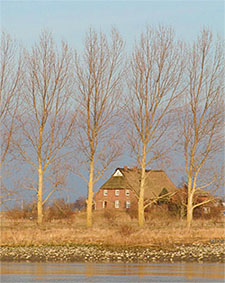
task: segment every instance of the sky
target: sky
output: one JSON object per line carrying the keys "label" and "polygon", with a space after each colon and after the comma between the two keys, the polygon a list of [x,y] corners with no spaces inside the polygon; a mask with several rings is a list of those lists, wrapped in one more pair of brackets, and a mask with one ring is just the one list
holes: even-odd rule
{"label": "sky", "polygon": [[127,48],[131,47],[134,41],[144,29],[145,25],[153,25],[162,24],[174,26],[177,36],[188,41],[194,39],[203,26],[207,26],[215,33],[217,33],[224,37],[224,1],[218,1],[214,0],[204,1],[189,0],[183,1],[170,1],[166,0],[162,1],[112,1],[108,0],[98,1],[11,1],[6,1],[1,1],[1,27],[22,43],[28,46],[32,45],[42,30],[47,29],[51,31],[57,41],[63,39],[69,42],[71,46],[79,50],[82,46],[85,33],[89,27],[93,27],[104,32],[109,32],[112,26],[116,26],[127,42]]}
{"label": "sky", "polygon": [[[37,40],[42,30],[46,29],[52,32],[57,42],[63,39],[67,41],[74,48],[81,51],[86,30],[91,27],[104,32],[108,33],[112,27],[116,27],[125,39],[128,50],[132,48],[134,41],[144,29],[146,25],[155,25],[160,24],[171,25],[175,30],[178,38],[188,41],[194,40],[201,29],[205,26],[212,30],[214,33],[224,37],[224,18],[225,12],[224,5],[224,1],[209,0],[207,1],[186,0],[172,1],[167,0],[161,1],[112,1],[108,0],[98,1],[17,1],[6,1],[0,0],[0,10],[1,28],[15,38],[24,46],[29,47]],[[78,196],[84,194],[83,188],[85,184],[75,178],[70,185],[79,187],[79,191],[76,195]],[[126,159],[119,163],[118,167],[125,165]]]}

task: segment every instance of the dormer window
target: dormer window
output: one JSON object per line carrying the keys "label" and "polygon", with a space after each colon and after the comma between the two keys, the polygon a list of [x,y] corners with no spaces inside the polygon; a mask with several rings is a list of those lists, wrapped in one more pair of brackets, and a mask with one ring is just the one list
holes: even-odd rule
{"label": "dormer window", "polygon": [[108,194],[108,190],[104,190],[103,193],[104,196],[107,196]]}
{"label": "dormer window", "polygon": [[119,190],[115,190],[115,196],[119,196]]}

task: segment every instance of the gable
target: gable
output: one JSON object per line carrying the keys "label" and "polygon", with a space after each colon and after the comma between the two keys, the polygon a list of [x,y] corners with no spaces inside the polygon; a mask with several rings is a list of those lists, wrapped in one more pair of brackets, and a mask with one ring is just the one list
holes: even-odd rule
{"label": "gable", "polygon": [[117,169],[115,173],[113,175],[114,177],[121,176],[119,177],[123,176],[123,175],[119,169]]}
{"label": "gable", "polygon": [[124,176],[120,169],[118,168],[117,168],[114,173],[101,187],[101,189],[125,189],[127,187]]}

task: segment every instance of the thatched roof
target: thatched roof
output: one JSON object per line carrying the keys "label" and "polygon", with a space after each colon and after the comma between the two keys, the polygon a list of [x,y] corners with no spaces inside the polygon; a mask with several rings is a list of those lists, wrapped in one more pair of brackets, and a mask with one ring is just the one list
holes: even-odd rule
{"label": "thatched roof", "polygon": [[[136,168],[117,168],[114,173],[111,177],[106,183],[101,186],[101,189],[123,189],[127,188],[132,190],[138,194],[140,183],[141,170]],[[157,196],[161,193],[164,188],[169,192],[175,192],[177,188],[172,182],[164,171],[160,170],[146,170],[145,194],[145,198],[151,199]],[[120,176],[114,176],[117,171],[121,172]]]}

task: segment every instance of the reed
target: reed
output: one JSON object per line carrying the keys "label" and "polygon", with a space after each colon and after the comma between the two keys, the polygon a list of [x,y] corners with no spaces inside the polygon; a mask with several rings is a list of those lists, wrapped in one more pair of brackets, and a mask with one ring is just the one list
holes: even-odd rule
{"label": "reed", "polygon": [[225,235],[224,224],[224,219],[216,220],[195,220],[191,230],[187,232],[185,220],[178,220],[173,218],[161,219],[149,219],[143,228],[139,228],[136,219],[132,219],[126,214],[121,212],[115,213],[113,219],[109,214],[105,215],[101,212],[94,213],[94,223],[92,228],[86,228],[86,216],[84,212],[76,214],[67,220],[65,219],[49,221],[40,226],[37,225],[35,220],[14,219],[10,219],[4,216],[1,217],[1,246],[26,246],[49,245],[65,245],[88,244],[124,246],[163,246],[163,247],[180,244],[189,244],[207,242],[218,240],[224,240]]}

